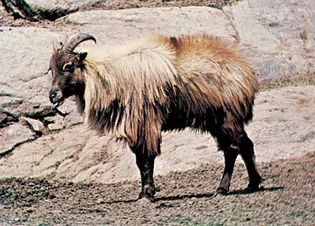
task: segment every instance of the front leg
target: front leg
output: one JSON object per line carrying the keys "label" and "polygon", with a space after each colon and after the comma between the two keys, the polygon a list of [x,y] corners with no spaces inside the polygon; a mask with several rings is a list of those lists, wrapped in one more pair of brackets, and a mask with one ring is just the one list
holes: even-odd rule
{"label": "front leg", "polygon": [[218,188],[217,189],[217,193],[220,194],[227,194],[229,190],[231,180],[235,163],[236,159],[238,155],[238,151],[236,150],[231,149],[228,149],[224,150],[224,155],[225,163],[224,172]]}
{"label": "front leg", "polygon": [[136,162],[140,172],[141,178],[142,187],[141,191],[139,195],[139,199],[144,198],[146,198],[152,201],[154,197],[155,193],[154,178],[153,180],[154,167],[155,155],[151,155],[146,152],[142,150],[138,150],[135,152],[136,156]]}

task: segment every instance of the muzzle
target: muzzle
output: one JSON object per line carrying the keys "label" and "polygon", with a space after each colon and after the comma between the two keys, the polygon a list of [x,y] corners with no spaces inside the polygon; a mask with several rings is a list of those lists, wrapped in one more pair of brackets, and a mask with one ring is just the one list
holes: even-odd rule
{"label": "muzzle", "polygon": [[54,104],[54,108],[56,108],[63,104],[64,100],[64,99],[63,95],[61,91],[56,89],[51,89],[49,92],[49,96],[50,102]]}

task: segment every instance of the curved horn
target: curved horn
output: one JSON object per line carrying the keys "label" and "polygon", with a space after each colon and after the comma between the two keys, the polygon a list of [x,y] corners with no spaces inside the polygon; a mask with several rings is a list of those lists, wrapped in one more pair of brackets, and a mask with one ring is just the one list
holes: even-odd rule
{"label": "curved horn", "polygon": [[96,40],[92,35],[85,33],[81,33],[68,37],[70,38],[67,38],[64,44],[62,49],[66,52],[68,53],[72,53],[77,46],[81,43],[88,40],[93,40],[96,44]]}

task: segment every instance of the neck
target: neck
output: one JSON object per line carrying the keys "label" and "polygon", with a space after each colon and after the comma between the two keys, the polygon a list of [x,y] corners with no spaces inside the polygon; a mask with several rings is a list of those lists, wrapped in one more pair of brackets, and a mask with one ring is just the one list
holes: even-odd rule
{"label": "neck", "polygon": [[84,88],[85,89],[83,86],[81,90],[80,88],[81,91],[77,94],[75,95],[77,107],[79,113],[83,113],[85,108],[84,92]]}

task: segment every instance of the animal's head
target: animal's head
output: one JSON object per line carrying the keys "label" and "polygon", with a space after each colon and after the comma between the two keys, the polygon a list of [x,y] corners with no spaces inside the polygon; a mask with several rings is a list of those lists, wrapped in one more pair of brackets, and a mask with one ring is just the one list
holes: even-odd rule
{"label": "animal's head", "polygon": [[88,34],[84,33],[79,33],[81,34],[74,35],[68,38],[58,49],[54,49],[52,56],[51,56],[49,69],[51,70],[52,76],[52,83],[51,88],[49,94],[49,98],[52,104],[53,103],[55,108],[61,105],[65,99],[73,95],[83,95],[84,89],[84,78],[83,74],[84,66],[84,61],[87,55],[87,52],[80,53],[74,52],[75,48],[81,43],[88,40],[92,40],[96,43],[96,39],[92,36]]}

